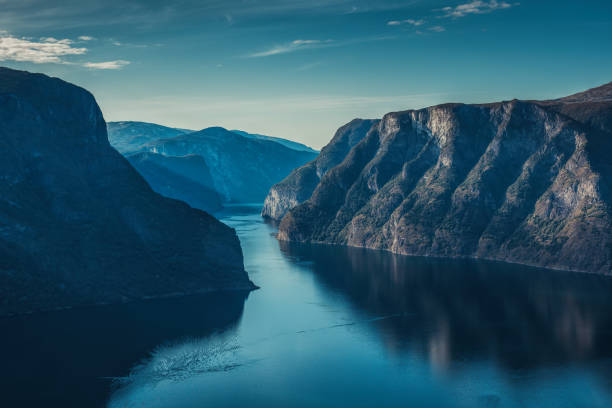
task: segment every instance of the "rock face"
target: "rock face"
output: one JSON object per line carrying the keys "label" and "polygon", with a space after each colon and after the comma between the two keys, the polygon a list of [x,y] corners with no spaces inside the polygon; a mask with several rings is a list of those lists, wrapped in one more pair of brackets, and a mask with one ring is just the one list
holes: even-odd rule
{"label": "rock face", "polygon": [[142,150],[169,156],[177,156],[196,155],[202,157],[210,170],[215,189],[220,195],[224,202],[244,202],[252,203],[263,202],[270,187],[291,172],[295,167],[300,166],[316,157],[316,153],[291,149],[272,141],[244,137],[220,127],[212,127],[200,131],[182,135],[173,138],[154,141],[143,146]]}
{"label": "rock face", "polygon": [[343,162],[326,173],[309,199],[289,212],[281,221],[278,237],[282,240],[329,243],[388,250],[399,254],[451,257],[470,257],[497,260],[560,269],[608,274],[612,272],[612,135],[609,131],[612,98],[608,97],[612,84],[576,96],[553,101],[514,101],[482,105],[447,104],[419,110],[390,113],[372,127],[365,138],[353,148]]}
{"label": "rock face", "polygon": [[215,212],[222,208],[221,198],[215,190],[213,181],[208,167],[202,156],[192,155],[177,157],[160,155],[155,153],[144,152],[125,156],[132,165],[145,179],[154,191],[164,196],[184,201],[192,207],[209,212]]}
{"label": "rock face", "polygon": [[355,119],[338,130],[329,144],[324,147],[317,158],[301,167],[294,170],[282,181],[272,186],[265,200],[261,216],[279,221],[285,215],[288,210],[309,199],[322,177],[332,168],[342,162],[352,147],[361,141],[373,125],[377,123],[377,120],[371,120]]}
{"label": "rock face", "polygon": [[92,304],[120,302],[127,300],[221,289],[252,289],[253,285],[244,270],[241,249],[235,231],[205,213],[176,200],[165,198],[152,191],[145,181],[108,142],[105,121],[93,96],[83,89],[55,78],[2,68],[0,76],[0,315]]}

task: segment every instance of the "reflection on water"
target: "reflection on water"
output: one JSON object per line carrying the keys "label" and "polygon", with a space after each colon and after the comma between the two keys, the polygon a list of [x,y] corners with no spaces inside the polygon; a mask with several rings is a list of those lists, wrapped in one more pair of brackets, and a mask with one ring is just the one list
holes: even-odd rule
{"label": "reflection on water", "polygon": [[356,248],[317,246],[280,242],[281,251],[296,262],[310,261],[310,269],[323,286],[344,294],[357,306],[375,315],[400,314],[398,318],[381,320],[376,326],[388,351],[394,354],[417,352],[438,368],[446,369],[452,361],[484,360],[494,361],[510,369],[528,369],[612,357],[612,316],[611,309],[612,279],[536,269],[500,263],[406,257]]}
{"label": "reflection on water", "polygon": [[[247,293],[235,292],[225,292],[171,299],[154,300],[121,305],[104,306],[0,319],[0,368],[0,407],[104,407],[114,378],[124,376],[153,350],[162,351],[166,345],[182,341],[188,338],[205,338],[213,334],[220,336],[233,330],[241,317]],[[184,371],[184,367],[174,367],[170,364],[162,363],[156,367],[166,366],[167,372],[159,371],[158,375]]]}
{"label": "reflection on water", "polygon": [[113,307],[94,308],[0,321],[0,329],[11,334],[2,339],[3,383],[11,388],[8,394],[28,403],[0,404],[4,406],[41,406],[47,397],[48,406],[107,406],[111,408],[290,407],[443,407],[532,408],[612,407],[612,279],[487,262],[413,258],[360,249],[280,243],[274,239],[275,226],[261,221],[258,207],[234,208],[221,218],[237,230],[244,252],[245,266],[260,289],[249,294],[218,294],[203,298],[165,300]]}
{"label": "reflection on water", "polygon": [[[274,240],[275,225],[262,223],[255,209],[235,208],[222,219],[238,230],[251,278],[262,287],[246,301],[244,314],[228,345],[216,337],[207,337],[160,350],[131,373],[131,382],[113,395],[110,407],[339,407],[405,406],[438,407],[612,407],[610,375],[612,348],[612,280],[498,263],[402,257],[375,251],[337,247],[285,243]],[[174,361],[172,370],[157,369],[161,361]],[[193,362],[202,370],[193,370],[185,361]],[[152,381],[148,372],[156,373]]]}

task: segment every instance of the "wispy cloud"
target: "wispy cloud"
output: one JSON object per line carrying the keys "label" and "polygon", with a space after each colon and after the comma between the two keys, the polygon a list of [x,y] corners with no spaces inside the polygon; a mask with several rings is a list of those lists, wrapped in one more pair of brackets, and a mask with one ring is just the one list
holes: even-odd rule
{"label": "wispy cloud", "polygon": [[0,61],[7,61],[30,62],[39,64],[44,63],[64,63],[62,57],[70,55],[80,55],[87,52],[87,48],[77,47],[73,47],[73,41],[66,39],[57,39],[50,37],[36,40],[11,36],[5,32],[0,32]]}
{"label": "wispy cloud", "polygon": [[407,24],[415,26],[420,26],[424,24],[425,24],[425,20],[421,19],[418,20],[414,19],[406,19],[404,20],[395,20],[389,21],[388,20],[387,25],[392,26],[398,26],[403,24]]}
{"label": "wispy cloud", "polygon": [[332,45],[334,41],[330,39],[326,40],[303,40],[299,39],[291,42],[287,44],[282,45],[278,45],[263,51],[252,53],[247,55],[247,57],[252,58],[266,57],[276,55],[290,53],[306,49],[320,48]]}
{"label": "wispy cloud", "polygon": [[326,40],[295,40],[287,44],[275,46],[266,50],[245,55],[246,58],[256,58],[265,57],[282,54],[290,53],[302,50],[326,48],[331,47],[338,47],[370,42],[396,39],[396,36],[379,36],[375,37],[367,37],[342,40],[334,40],[330,39]]}
{"label": "wispy cloud", "polygon": [[448,6],[434,11],[441,11],[442,15],[439,17],[452,18],[458,18],[473,14],[486,14],[497,10],[506,9],[519,5],[521,3],[509,3],[505,1],[496,1],[498,0],[486,1],[477,0],[469,3],[465,3],[454,7]]}
{"label": "wispy cloud", "polygon": [[[81,63],[68,60],[65,57],[82,55],[87,53],[88,49],[84,47],[74,47],[74,41],[67,39],[58,39],[51,37],[45,37],[37,39],[11,36],[8,32],[0,30],[0,61],[7,61],[26,62],[38,64],[50,63],[55,64],[78,65],[89,68],[96,69],[119,69],[130,63],[129,61],[119,60],[100,62],[89,62]],[[80,36],[78,40],[85,41],[89,41],[94,39],[92,37],[84,36]]]}
{"label": "wispy cloud", "polygon": [[82,35],[84,36],[79,36],[78,39],[82,41],[90,41],[95,40],[95,38],[90,36]]}
{"label": "wispy cloud", "polygon": [[113,60],[115,61],[95,62],[87,62],[82,65],[85,67],[94,69],[111,70],[115,70],[120,69],[129,64],[130,64],[130,61],[122,60]]}
{"label": "wispy cloud", "polygon": [[442,32],[446,31],[445,27],[444,27],[440,25],[436,25],[436,26],[429,27],[429,30],[435,32]]}

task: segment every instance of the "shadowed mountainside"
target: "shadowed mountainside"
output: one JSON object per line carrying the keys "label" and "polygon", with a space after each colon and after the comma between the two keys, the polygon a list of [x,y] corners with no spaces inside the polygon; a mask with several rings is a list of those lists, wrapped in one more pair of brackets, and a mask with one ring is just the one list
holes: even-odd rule
{"label": "shadowed mountainside", "polygon": [[143,152],[125,156],[128,160],[156,192],[164,196],[184,201],[192,207],[209,212],[213,212],[222,208],[221,198],[214,188],[214,184],[208,167],[202,156],[192,155],[176,157],[147,152]]}
{"label": "shadowed mountainside", "polygon": [[242,252],[235,231],[204,212],[193,209],[181,202],[163,197],[152,191],[145,181],[108,142],[105,120],[93,96],[86,90],[55,78],[0,68],[0,273],[0,315],[100,303],[115,303],[135,299],[222,289],[250,289],[254,287],[243,268]]}

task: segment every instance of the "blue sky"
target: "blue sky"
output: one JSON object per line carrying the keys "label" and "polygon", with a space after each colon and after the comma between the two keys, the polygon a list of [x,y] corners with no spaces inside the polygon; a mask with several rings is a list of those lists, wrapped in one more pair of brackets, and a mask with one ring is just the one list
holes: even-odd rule
{"label": "blue sky", "polygon": [[515,1],[279,0],[139,1],[97,0],[0,0],[0,65],[58,76],[93,91],[107,120],[139,120],[194,129],[217,125],[292,139],[319,148],[328,142],[337,128],[355,117],[379,117],[390,111],[417,108],[445,102],[482,102],[516,98],[541,99],[561,96],[612,81],[612,1]]}

